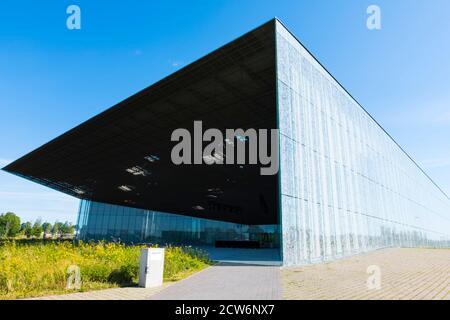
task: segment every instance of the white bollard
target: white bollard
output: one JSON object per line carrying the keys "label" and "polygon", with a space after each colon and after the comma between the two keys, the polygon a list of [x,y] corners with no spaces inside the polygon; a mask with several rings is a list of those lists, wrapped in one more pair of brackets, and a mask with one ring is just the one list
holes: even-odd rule
{"label": "white bollard", "polygon": [[146,248],[141,250],[140,263],[139,286],[141,287],[148,288],[161,286],[163,283],[164,257],[164,248]]}

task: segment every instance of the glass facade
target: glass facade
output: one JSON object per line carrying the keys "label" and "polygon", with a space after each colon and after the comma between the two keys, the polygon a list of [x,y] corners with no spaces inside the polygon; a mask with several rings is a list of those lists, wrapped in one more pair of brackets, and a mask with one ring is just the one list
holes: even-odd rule
{"label": "glass facade", "polygon": [[390,246],[415,246],[448,247],[450,238],[450,202],[446,195],[432,182],[408,156],[289,32],[283,25],[276,21],[277,88],[280,137],[280,166],[282,253],[284,265],[298,265],[328,260]]}
{"label": "glass facade", "polygon": [[118,241],[129,243],[153,243],[168,244],[215,245],[215,241],[258,241],[262,248],[279,248],[279,236],[278,225],[245,225],[179,215],[147,210],[126,207],[85,200],[81,200],[79,208],[77,238],[81,240],[95,240]]}
{"label": "glass facade", "polygon": [[[164,243],[202,245],[215,245],[215,241],[258,241],[261,247],[280,248],[284,265],[302,265],[335,259],[387,247],[450,247],[450,200],[395,142],[279,21],[275,21],[275,32],[271,28],[270,35],[275,34],[275,58],[266,59],[276,64],[276,84],[277,120],[280,136],[280,168],[278,190],[274,181],[274,192],[279,192],[279,207],[276,213],[279,225],[247,225],[134,208],[82,200],[80,206],[78,226],[78,238],[82,240],[118,240],[130,243]],[[262,187],[255,184],[252,191]],[[268,72],[265,77],[275,77]]]}

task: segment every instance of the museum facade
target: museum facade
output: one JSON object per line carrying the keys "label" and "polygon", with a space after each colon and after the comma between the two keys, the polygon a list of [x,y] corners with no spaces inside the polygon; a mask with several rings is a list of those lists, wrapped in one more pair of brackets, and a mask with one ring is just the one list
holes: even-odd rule
{"label": "museum facade", "polygon": [[[278,248],[283,265],[298,265],[330,260],[386,247],[450,247],[450,202],[448,197],[343,87],[283,25],[279,20],[273,19],[92,118],[7,166],[4,170],[81,199],[76,236],[83,240],[123,241],[130,243],[169,243],[227,247]],[[275,174],[261,175],[264,164],[232,162],[222,165],[208,163],[198,164],[174,164],[170,156],[175,144],[170,137],[179,127],[190,131],[195,121],[201,121],[204,128],[256,130],[277,130],[277,144],[269,151],[278,155],[279,169]],[[247,137],[237,136],[229,144],[246,143]],[[227,151],[221,154],[211,154],[214,159],[235,156]]]}

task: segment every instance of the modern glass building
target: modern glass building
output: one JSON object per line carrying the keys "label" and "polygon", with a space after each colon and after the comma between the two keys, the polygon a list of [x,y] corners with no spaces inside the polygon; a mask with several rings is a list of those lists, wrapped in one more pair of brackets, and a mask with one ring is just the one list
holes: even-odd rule
{"label": "modern glass building", "polygon": [[[119,240],[131,243],[175,243],[217,246],[247,246],[263,248],[278,248],[283,265],[306,264],[335,259],[384,247],[450,247],[450,199],[278,20],[274,19],[200,59],[89,120],[4,168],[6,170],[81,199],[78,221],[78,239]],[[277,153],[280,165],[277,175],[265,176],[260,174],[261,164],[211,165],[175,165],[171,160],[171,133],[179,127],[192,131],[194,121],[200,120],[205,128],[279,129],[279,147],[270,151]]]}
{"label": "modern glass building", "polygon": [[444,193],[358,103],[302,45],[281,23],[276,22],[277,106],[279,120],[281,169],[280,178],[282,242],[283,262],[289,265],[306,264],[350,255],[385,247],[450,246],[450,200]]}
{"label": "modern glass building", "polygon": [[99,240],[120,241],[128,243],[134,243],[185,244],[203,246],[215,246],[217,241],[240,242],[245,243],[250,242],[260,248],[279,248],[279,231],[277,225],[249,225],[194,217],[140,209],[82,200],[80,206],[77,224],[79,232],[77,237],[82,240]]}

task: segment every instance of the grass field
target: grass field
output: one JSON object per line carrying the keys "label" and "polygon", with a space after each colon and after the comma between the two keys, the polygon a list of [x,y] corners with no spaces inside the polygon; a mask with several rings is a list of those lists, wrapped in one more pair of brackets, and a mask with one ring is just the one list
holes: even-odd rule
{"label": "grass field", "polygon": [[[51,294],[85,291],[137,284],[138,278],[140,249],[144,246],[127,246],[122,244],[104,243],[80,243],[48,241],[6,241],[0,243],[0,299],[12,299],[39,296]],[[211,262],[204,253],[188,247],[166,247],[165,253],[164,276],[164,281],[176,281],[208,266]],[[67,290],[68,268],[73,265],[80,267],[82,285],[80,290]]]}

